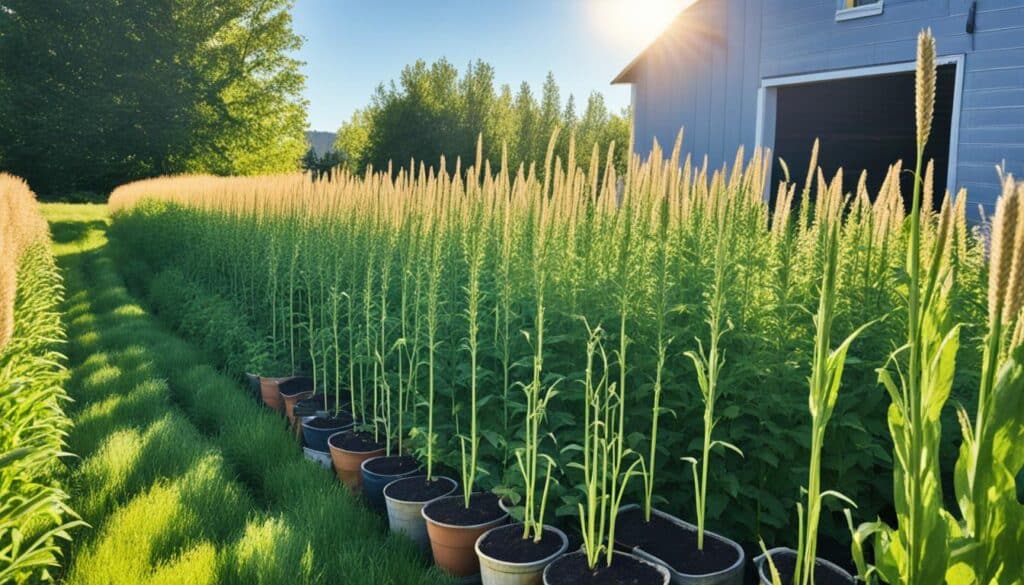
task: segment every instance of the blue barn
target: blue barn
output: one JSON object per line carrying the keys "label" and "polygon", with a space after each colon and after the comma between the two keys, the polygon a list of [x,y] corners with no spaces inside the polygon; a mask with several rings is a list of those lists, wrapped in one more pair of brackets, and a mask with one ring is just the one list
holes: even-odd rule
{"label": "blue barn", "polygon": [[849,170],[867,169],[870,187],[879,184],[888,164],[900,159],[911,165],[914,156],[913,73],[918,31],[929,26],[936,38],[939,57],[936,118],[927,156],[935,161],[936,190],[968,188],[970,215],[977,220],[980,206],[989,215],[1000,188],[996,164],[1018,177],[1024,176],[1024,0],[698,0],[683,11],[656,41],[624,68],[612,83],[631,83],[635,149],[646,154],[654,139],[669,148],[680,128],[684,128],[684,150],[716,167],[733,160],[737,148],[767,147],[802,180],[814,138],[821,137],[821,167],[830,174],[840,165]]}

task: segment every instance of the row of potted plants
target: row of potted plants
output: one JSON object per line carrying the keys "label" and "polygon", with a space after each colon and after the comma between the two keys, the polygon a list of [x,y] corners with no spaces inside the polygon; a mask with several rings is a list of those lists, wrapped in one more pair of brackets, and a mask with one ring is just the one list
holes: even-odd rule
{"label": "row of potted plants", "polygon": [[[738,543],[704,529],[711,457],[718,450],[744,455],[737,446],[715,438],[717,389],[725,359],[719,343],[730,328],[725,299],[726,281],[735,278],[729,259],[729,199],[721,199],[710,215],[718,220],[718,233],[705,312],[709,338],[685,354],[693,361],[704,407],[701,456],[682,458],[693,466],[696,525],[653,508],[662,369],[669,344],[660,319],[657,334],[659,360],[653,387],[650,450],[646,457],[626,446],[625,410],[627,383],[629,280],[625,262],[621,268],[619,345],[610,361],[602,328],[585,324],[587,333],[582,444],[566,447],[577,454],[572,466],[582,473],[578,519],[582,546],[570,553],[568,535],[544,522],[555,460],[544,452],[542,427],[548,405],[559,391],[543,377],[546,277],[544,257],[549,251],[540,229],[532,243],[537,268],[532,275],[534,303],[532,379],[523,385],[525,444],[514,453],[523,491],[504,499],[493,493],[475,492],[479,431],[477,421],[477,347],[481,268],[485,251],[477,233],[462,243],[469,283],[464,287],[469,361],[469,432],[457,437],[461,455],[461,482],[434,472],[435,351],[440,287],[440,251],[435,244],[428,256],[426,291],[427,423],[424,438],[425,471],[418,459],[406,453],[404,419],[416,363],[401,343],[388,347],[383,322],[387,313],[387,293],[380,295],[380,343],[366,344],[373,382],[370,403],[351,386],[347,402],[342,400],[337,379],[334,394],[316,393],[316,378],[252,378],[267,406],[283,413],[303,440],[306,456],[334,469],[339,479],[355,493],[362,492],[371,508],[387,513],[391,530],[408,535],[447,572],[463,577],[479,574],[484,585],[598,583],[666,584],[670,582],[742,585],[747,558]],[[805,505],[798,504],[800,527],[797,550],[772,548],[756,559],[759,581],[768,584],[853,583],[853,577],[837,566],[816,557],[818,524],[824,498],[835,497],[853,505],[844,495],[821,487],[820,463],[825,430],[836,404],[847,350],[867,324],[857,329],[834,350],[830,342],[836,305],[841,228],[846,205],[841,175],[818,188],[815,253],[822,261],[809,392],[812,437]],[[622,505],[630,480],[640,477],[644,484],[642,504]],[[672,276],[663,252],[654,257],[662,291]],[[397,390],[389,385],[388,367],[408,365],[408,382],[400,369]],[[668,313],[668,299],[663,297],[657,310]],[[914,201],[921,199],[920,180],[915,188]],[[395,347],[400,356],[388,360]],[[520,521],[508,525],[510,515]]]}

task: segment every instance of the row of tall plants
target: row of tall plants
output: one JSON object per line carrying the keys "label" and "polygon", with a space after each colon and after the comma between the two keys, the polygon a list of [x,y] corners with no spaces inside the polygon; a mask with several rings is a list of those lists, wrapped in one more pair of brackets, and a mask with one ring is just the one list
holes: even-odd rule
{"label": "row of tall plants", "polygon": [[63,294],[62,281],[49,248],[49,230],[32,193],[25,182],[8,174],[0,174],[0,412],[4,413],[0,431],[0,583],[38,582],[52,579],[52,569],[60,564],[61,541],[70,539],[70,529],[82,524],[67,504],[67,497],[56,480],[69,422],[63,411],[67,396],[62,386],[65,379],[64,360],[57,350],[65,335],[58,310]]}
{"label": "row of tall plants", "polygon": [[[348,390],[356,418],[423,457],[430,477],[438,466],[462,470],[465,497],[481,487],[512,496],[525,520],[525,536],[537,536],[549,503],[556,516],[580,515],[591,561],[599,556],[604,528],[615,529],[607,499],[643,502],[646,515],[656,505],[744,540],[794,544],[805,520],[837,540],[849,539],[842,501],[821,501],[818,485],[829,485],[859,506],[857,517],[893,519],[888,395],[875,380],[893,348],[902,346],[910,318],[900,311],[908,284],[899,275],[915,243],[911,226],[926,225],[926,235],[945,229],[959,275],[942,288],[950,317],[969,339],[985,334],[985,242],[966,225],[963,194],[955,199],[931,193],[931,166],[922,169],[918,208],[904,210],[898,162],[891,167],[880,192],[843,193],[816,170],[814,155],[803,191],[783,180],[768,206],[768,156],[739,152],[731,168],[712,169],[683,157],[681,133],[669,154],[655,144],[649,158],[631,157],[624,176],[605,162],[626,145],[592,146],[589,165],[581,168],[571,134],[567,164],[550,147],[543,167],[493,164],[478,153],[473,161],[440,162],[436,170],[419,161],[358,177],[344,173],[318,182],[294,175],[256,179],[195,176],[147,181],[121,187],[113,196],[116,238],[157,270],[174,267],[206,289],[233,300],[265,338],[267,362],[253,367],[310,372],[323,388]],[[963,374],[950,378],[950,394],[971,410],[984,349],[965,343],[959,361]],[[846,337],[870,323],[848,350],[840,399],[829,339]],[[955,414],[949,409],[946,433],[936,430],[934,457],[951,464],[956,455]],[[803,487],[815,490],[804,516],[793,515]],[[591,454],[615,470],[597,477]],[[809,377],[817,416],[807,420]]]}

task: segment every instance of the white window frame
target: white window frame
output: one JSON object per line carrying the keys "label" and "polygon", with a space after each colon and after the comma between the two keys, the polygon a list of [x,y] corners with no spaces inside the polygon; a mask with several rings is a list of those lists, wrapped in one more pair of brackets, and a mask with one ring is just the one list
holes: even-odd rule
{"label": "white window frame", "polygon": [[[916,61],[910,61],[883,65],[852,68],[762,79],[758,93],[755,135],[755,147],[770,149],[774,154],[777,107],[777,91],[779,87],[843,79],[874,76],[915,71]],[[957,182],[959,134],[962,106],[962,98],[964,83],[964,53],[936,57],[936,65],[956,65],[952,108],[949,151],[947,165],[947,190],[955,194],[959,187]],[[766,181],[764,197],[767,201],[770,197],[772,186]]]}
{"label": "white window frame", "polygon": [[845,8],[846,0],[837,0],[837,9],[835,18],[836,22],[844,21],[878,15],[882,14],[884,10],[884,0],[878,0],[872,3],[850,8]]}

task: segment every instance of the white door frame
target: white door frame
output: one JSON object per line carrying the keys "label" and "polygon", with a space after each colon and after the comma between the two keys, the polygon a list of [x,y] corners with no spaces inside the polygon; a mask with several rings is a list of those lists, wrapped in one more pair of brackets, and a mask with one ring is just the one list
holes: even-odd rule
{"label": "white door frame", "polygon": [[[764,147],[774,150],[775,143],[777,92],[779,87],[850,78],[875,76],[902,72],[915,71],[916,62],[911,61],[882,65],[852,68],[786,76],[763,78],[758,91],[757,112],[755,136],[755,147]],[[964,53],[937,57],[937,65],[955,64],[956,68],[951,121],[947,179],[947,188],[951,193],[956,193],[958,150],[964,74]],[[770,194],[771,186],[766,184],[766,197]]]}

